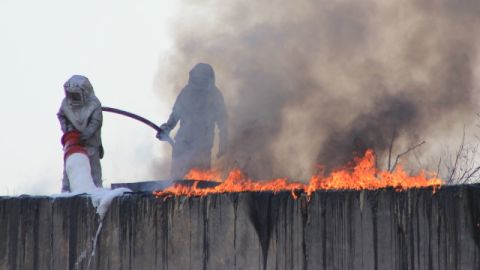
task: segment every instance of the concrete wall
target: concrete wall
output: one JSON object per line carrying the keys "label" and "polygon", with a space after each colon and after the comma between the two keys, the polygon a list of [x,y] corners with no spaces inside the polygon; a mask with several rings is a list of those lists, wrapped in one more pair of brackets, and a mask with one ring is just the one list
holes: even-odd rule
{"label": "concrete wall", "polygon": [[134,194],[115,199],[105,218],[96,246],[95,255],[91,255],[99,220],[88,198],[82,197],[55,199],[44,197],[0,197],[0,269],[252,269],[436,269],[480,269],[480,188],[475,186],[444,187],[434,194],[428,189],[397,192],[392,190],[316,192],[308,202],[304,195],[294,201],[289,193],[249,193],[216,195],[199,198],[158,198],[145,194]]}

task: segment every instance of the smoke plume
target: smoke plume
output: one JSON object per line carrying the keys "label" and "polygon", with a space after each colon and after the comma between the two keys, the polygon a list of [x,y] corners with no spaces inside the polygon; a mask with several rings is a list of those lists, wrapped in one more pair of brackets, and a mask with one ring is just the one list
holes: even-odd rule
{"label": "smoke plume", "polygon": [[224,95],[229,114],[230,140],[228,156],[216,164],[225,169],[238,166],[254,178],[261,179],[285,176],[301,179],[311,174],[317,164],[324,164],[329,169],[343,165],[367,148],[373,148],[377,153],[380,164],[386,168],[386,157],[390,151],[394,155],[423,140],[428,141],[419,153],[425,154],[435,148],[431,142],[445,134],[449,136],[474,119],[477,98],[478,80],[475,75],[479,45],[480,0],[394,1],[373,0],[361,1],[326,1],[212,1],[184,1],[180,17],[173,22],[174,50],[162,64],[162,79],[171,82],[170,87],[158,92],[164,96],[172,97],[169,104],[173,105],[174,97],[187,82],[188,72],[197,62],[211,63],[216,73],[217,85]]}

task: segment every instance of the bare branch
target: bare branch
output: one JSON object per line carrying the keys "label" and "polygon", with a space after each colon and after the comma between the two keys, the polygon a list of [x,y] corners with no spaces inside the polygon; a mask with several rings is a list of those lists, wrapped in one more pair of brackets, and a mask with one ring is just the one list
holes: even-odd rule
{"label": "bare branch", "polygon": [[422,142],[415,145],[409,148],[405,151],[397,155],[395,162],[393,166],[390,171],[391,172],[393,172],[395,169],[398,163],[399,159],[403,156],[407,154],[411,151],[417,148],[426,143],[426,141],[422,141]]}
{"label": "bare branch", "polygon": [[396,124],[393,129],[392,136],[389,147],[388,162],[388,171],[390,171],[391,167],[391,160],[393,147],[396,136]]}
{"label": "bare branch", "polygon": [[447,181],[448,183],[452,183],[454,178],[454,176],[457,171],[458,162],[459,162],[461,155],[464,150],[465,142],[465,126],[463,130],[462,140],[456,155],[455,160],[455,161],[451,170],[450,176],[449,176]]}
{"label": "bare branch", "polygon": [[468,183],[468,182],[472,176],[476,174],[476,173],[480,171],[480,166],[477,167],[464,179],[463,184]]}
{"label": "bare branch", "polygon": [[423,164],[416,150],[413,150],[413,154],[417,162],[420,169],[424,168]]}
{"label": "bare branch", "polygon": [[441,164],[442,159],[440,156],[439,161],[437,167],[436,177],[434,178],[438,178]]}

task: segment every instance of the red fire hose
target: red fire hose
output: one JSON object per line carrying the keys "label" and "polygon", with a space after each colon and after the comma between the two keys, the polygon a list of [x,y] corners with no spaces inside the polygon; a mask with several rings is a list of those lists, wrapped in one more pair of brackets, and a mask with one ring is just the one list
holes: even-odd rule
{"label": "red fire hose", "polygon": [[73,130],[68,132],[67,132],[62,136],[61,141],[61,142],[64,147],[64,160],[68,160],[66,159],[71,155],[75,153],[81,153],[87,155],[86,149],[81,141],[80,137],[81,133],[79,131]]}

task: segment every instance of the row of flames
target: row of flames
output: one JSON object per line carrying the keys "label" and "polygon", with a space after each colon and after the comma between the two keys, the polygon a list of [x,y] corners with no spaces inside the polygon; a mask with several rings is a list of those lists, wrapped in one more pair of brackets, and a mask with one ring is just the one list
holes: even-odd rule
{"label": "row of flames", "polygon": [[259,181],[248,179],[242,171],[238,169],[232,170],[225,179],[222,179],[220,172],[212,170],[204,171],[193,169],[185,176],[185,179],[195,180],[205,180],[219,182],[217,186],[202,188],[198,187],[198,181],[192,185],[188,186],[177,184],[162,191],[154,192],[155,196],[204,196],[210,194],[233,192],[250,192],[254,191],[258,192],[267,191],[275,193],[282,191],[289,191],[295,199],[302,190],[309,197],[315,190],[361,190],[365,189],[369,190],[385,188],[393,188],[399,191],[412,188],[433,187],[434,190],[442,185],[442,180],[434,176],[427,176],[427,173],[421,171],[418,175],[412,176],[408,175],[401,166],[397,167],[395,171],[391,172],[379,170],[376,166],[375,161],[375,153],[371,150],[367,150],[364,157],[355,159],[353,167],[333,171],[330,175],[326,176],[320,173],[311,177],[308,183],[290,181],[286,178],[281,178],[269,180]]}

